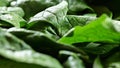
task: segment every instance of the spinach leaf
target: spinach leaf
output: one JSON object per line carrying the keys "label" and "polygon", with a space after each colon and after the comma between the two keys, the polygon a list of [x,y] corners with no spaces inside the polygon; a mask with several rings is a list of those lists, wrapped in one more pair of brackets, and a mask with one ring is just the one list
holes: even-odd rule
{"label": "spinach leaf", "polygon": [[66,56],[64,55],[68,55],[68,57],[66,61],[64,63],[64,67],[67,68],[85,68],[85,67],[82,60],[79,58],[77,54],[69,51],[60,51],[60,54]]}
{"label": "spinach leaf", "polygon": [[66,16],[69,22],[69,25],[70,23],[72,27],[79,26],[77,25],[82,26],[83,26],[87,24],[91,21],[96,19],[96,16],[88,15],[68,15]]}
{"label": "spinach leaf", "polygon": [[74,52],[78,52],[82,54],[83,56],[87,56],[85,52],[73,46],[69,46],[64,44],[57,43],[53,38],[54,38],[53,35],[46,34],[41,32],[29,30],[24,29],[12,28],[10,29],[8,29],[7,32],[9,32],[21,39],[23,40],[28,44],[35,50],[39,52],[51,55],[55,57],[57,57],[59,51],[62,50],[69,50]]}
{"label": "spinach leaf", "polygon": [[0,56],[0,62],[1,60],[0,67],[3,68],[22,68],[20,67],[25,68],[29,68],[27,67],[32,68],[45,68],[39,65],[31,64],[26,63],[18,62],[4,58]]}
{"label": "spinach leaf", "polygon": [[[28,20],[29,20],[30,17],[35,15],[35,14],[44,10],[47,8],[57,4],[63,1],[64,0],[21,0],[23,1],[19,0],[18,0],[11,2],[11,6],[18,6],[22,8],[23,8],[23,9],[25,12],[25,19]],[[73,0],[75,1],[70,0],[66,0],[64,1],[68,2],[68,10],[69,8],[68,14],[80,14],[80,12],[84,13],[85,12],[94,12],[94,10],[90,7],[88,6],[84,0]]]}
{"label": "spinach leaf", "polygon": [[17,14],[22,17],[24,16],[24,12],[22,8],[18,7],[0,7],[0,15],[7,13],[13,13]]}
{"label": "spinach leaf", "polygon": [[41,26],[38,25],[44,24],[42,26],[42,28],[45,28],[43,26],[47,26],[47,23],[49,27],[49,24],[53,26],[53,29],[56,29],[56,33],[60,36],[64,34],[66,32],[64,31],[68,31],[65,29],[70,27],[69,23],[65,22],[65,17],[68,10],[67,6],[68,8],[68,5],[66,1],[64,1],[59,4],[55,6],[48,8],[45,10],[37,14],[33,17],[31,19],[29,22],[28,27],[30,29],[32,29],[36,27],[36,25],[39,26],[38,30]]}
{"label": "spinach leaf", "polygon": [[[86,22],[90,21],[95,19],[95,17],[92,18],[88,16],[79,16],[71,15],[67,15],[68,7],[68,3],[65,1],[64,1],[59,4],[55,6],[53,6],[49,8],[48,8],[45,10],[37,14],[33,17],[31,18],[28,24],[28,29],[43,31],[44,30],[46,31],[47,30],[59,36],[60,37],[64,35],[68,30],[77,25],[81,25],[81,26],[86,24]],[[52,29],[52,30],[50,29],[51,27]]]}
{"label": "spinach leaf", "polygon": [[0,20],[3,22],[0,22],[0,26],[3,27],[14,27],[12,26],[17,27],[19,27],[17,28],[22,27],[26,25],[26,21],[20,16],[16,14],[12,13],[6,13],[1,15],[0,16]]}
{"label": "spinach leaf", "polygon": [[0,42],[0,56],[2,56],[6,58],[6,59],[10,59],[14,61],[22,63],[31,64],[39,65],[41,67],[56,68],[62,68],[61,64],[54,58],[50,56],[40,53],[36,52],[33,50],[32,49],[29,45],[25,43],[21,40],[17,38],[11,34],[1,29],[0,30],[0,39],[1,37]]}
{"label": "spinach leaf", "polygon": [[51,0],[17,0],[12,2],[11,1],[11,6],[17,6],[22,8],[25,12],[25,19],[28,20],[29,20],[30,17],[35,15],[37,13],[42,11],[47,8],[56,4],[56,1],[54,0],[54,2]]}
{"label": "spinach leaf", "polygon": [[91,12],[94,12],[94,10],[89,6],[87,4],[84,0],[73,0],[75,1],[70,0],[66,0],[68,3],[68,7],[69,9],[68,14],[75,14],[73,15],[89,12],[87,13]]}
{"label": "spinach leaf", "polygon": [[111,68],[115,67],[113,68],[119,68],[120,66],[120,57],[119,59],[120,55],[120,51],[117,52],[110,56],[104,61],[103,62],[105,67],[107,68],[111,67]]}
{"label": "spinach leaf", "polygon": [[119,5],[120,1],[118,0],[97,0],[99,1],[93,0],[0,0],[0,62],[0,68],[120,68],[120,20]]}
{"label": "spinach leaf", "polygon": [[14,26],[17,27],[24,27],[26,25],[26,21],[22,18],[24,15],[24,11],[19,7],[0,7],[0,21],[1,19],[0,25],[1,27],[5,27],[9,28]]}
{"label": "spinach leaf", "polygon": [[81,49],[88,53],[99,55],[103,55],[102,54],[104,55],[108,53],[114,49],[115,48],[119,47],[119,45],[115,44],[101,43],[90,43],[86,45],[83,45],[82,47],[82,43],[78,43],[77,46],[75,43],[74,46],[76,46],[76,47]]}
{"label": "spinach leaf", "polygon": [[69,35],[67,38],[67,36],[60,39],[58,42],[69,44],[71,44],[83,42],[98,42],[113,43],[120,43],[119,40],[120,42],[119,36],[120,38],[120,33],[114,30],[112,22],[112,20],[105,15],[104,15],[99,18],[91,22],[87,25],[82,27],[78,26],[74,28],[73,33],[73,35],[69,37]]}
{"label": "spinach leaf", "polygon": [[10,4],[9,3],[12,1],[10,0],[0,0],[0,7],[6,6]]}
{"label": "spinach leaf", "polygon": [[100,59],[101,58],[97,57],[94,62],[93,67],[94,68],[103,68],[102,63],[101,65]]}

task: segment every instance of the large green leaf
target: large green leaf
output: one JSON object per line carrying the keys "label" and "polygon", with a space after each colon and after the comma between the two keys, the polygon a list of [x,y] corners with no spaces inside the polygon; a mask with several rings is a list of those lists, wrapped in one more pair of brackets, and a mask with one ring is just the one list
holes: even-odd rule
{"label": "large green leaf", "polygon": [[[9,60],[13,61],[11,64],[15,61],[19,63],[28,64],[26,65],[30,66],[28,65],[33,64],[33,68],[35,64],[36,65],[39,67],[55,68],[62,68],[62,67],[58,61],[54,58],[50,56],[40,53],[36,52],[33,50],[32,49],[32,48],[21,40],[17,38],[11,34],[1,29],[0,30],[0,39],[1,37],[0,42],[0,56],[2,56],[7,59],[11,59]],[[7,61],[4,63],[9,64]],[[19,64],[17,65],[21,66]],[[17,68],[17,66],[14,67]],[[0,64],[2,65],[1,62]]]}
{"label": "large green leaf", "polygon": [[[41,31],[46,30],[44,31],[48,30],[55,34],[56,34],[61,37],[62,36],[70,29],[75,26],[78,25],[84,26],[82,25],[84,25],[89,21],[93,20],[97,17],[91,17],[86,15],[84,16],[67,15],[66,16],[68,9],[68,3],[65,1],[64,1],[59,4],[55,6],[53,6],[49,8],[48,8],[45,10],[37,14],[33,17],[31,18],[28,24],[28,29],[37,30]],[[52,30],[49,29],[52,28]]]}
{"label": "large green leaf", "polygon": [[54,36],[50,34],[46,34],[42,32],[35,31],[23,29],[10,28],[12,29],[7,30],[7,32],[9,32],[21,39],[25,41],[27,43],[35,50],[39,52],[40,52],[52,55],[53,56],[57,57],[59,50],[68,50],[81,53],[81,54],[86,56],[85,52],[81,50],[76,48],[76,47],[71,46],[67,46],[63,44],[57,43],[54,39],[55,37]]}
{"label": "large green leaf", "polygon": [[47,26],[52,25],[54,30],[55,29],[56,29],[56,33],[61,36],[62,35],[63,35],[66,30],[66,28],[69,28],[70,27],[69,23],[65,22],[66,17],[65,19],[65,17],[68,10],[67,6],[68,8],[68,3],[65,1],[64,1],[59,4],[55,6],[53,6],[49,8],[48,8],[45,10],[37,14],[33,17],[30,19],[28,26],[29,29],[33,29],[37,27],[39,27],[38,29],[40,29],[40,27],[43,28],[45,28],[42,26]]}
{"label": "large green leaf", "polygon": [[82,27],[78,26],[74,28],[73,33],[73,35],[71,36],[68,35],[68,36],[61,38],[58,42],[69,44],[71,44],[83,42],[100,42],[113,43],[120,43],[119,40],[120,42],[120,38],[118,37],[120,37],[120,33],[114,30],[113,24],[112,23],[113,21],[105,15],[104,15],[99,18],[91,22],[87,25]]}

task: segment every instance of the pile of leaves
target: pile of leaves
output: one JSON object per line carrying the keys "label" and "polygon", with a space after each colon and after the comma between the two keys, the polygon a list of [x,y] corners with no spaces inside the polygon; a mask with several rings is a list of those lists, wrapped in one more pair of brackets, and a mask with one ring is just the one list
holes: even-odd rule
{"label": "pile of leaves", "polygon": [[0,0],[0,68],[120,68],[120,17],[119,0],[82,0],[48,0]]}

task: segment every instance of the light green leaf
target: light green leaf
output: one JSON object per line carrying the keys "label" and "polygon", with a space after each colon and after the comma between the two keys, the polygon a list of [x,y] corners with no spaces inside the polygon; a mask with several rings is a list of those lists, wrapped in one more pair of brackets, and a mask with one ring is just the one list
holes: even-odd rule
{"label": "light green leaf", "polygon": [[83,63],[82,59],[79,58],[77,54],[72,52],[66,51],[60,51],[60,54],[67,55],[68,55],[68,57],[64,64],[64,67],[67,68],[85,68],[84,64]]}
{"label": "light green leaf", "polygon": [[[6,13],[1,15],[0,16],[0,20],[2,20],[2,22],[0,22],[0,26],[5,27],[3,26],[9,27],[13,27],[11,26],[18,27],[22,27],[26,25],[26,21],[20,16],[16,14],[12,13]],[[7,26],[5,25],[3,24],[7,24]]]}
{"label": "light green leaf", "polygon": [[120,21],[114,20],[113,19],[112,23],[115,30],[120,33]]}
{"label": "light green leaf", "polygon": [[22,17],[24,16],[24,10],[23,12],[22,8],[18,7],[0,7],[0,15],[3,14],[8,13],[12,13],[17,14]]}
{"label": "light green leaf", "polygon": [[68,36],[61,38],[58,42],[69,44],[71,44],[83,42],[98,42],[111,43],[120,43],[119,40],[120,42],[120,38],[118,37],[120,37],[120,33],[114,30],[112,23],[112,20],[105,15],[104,15],[99,18],[93,21],[92,21],[87,25],[82,27],[78,26],[74,28],[73,33],[73,35],[71,36],[68,35]]}
{"label": "light green leaf", "polygon": [[0,0],[0,7],[7,6],[11,0]]}
{"label": "light green leaf", "polygon": [[99,57],[97,57],[94,62],[93,64],[93,68],[103,68],[103,65],[102,65]]}

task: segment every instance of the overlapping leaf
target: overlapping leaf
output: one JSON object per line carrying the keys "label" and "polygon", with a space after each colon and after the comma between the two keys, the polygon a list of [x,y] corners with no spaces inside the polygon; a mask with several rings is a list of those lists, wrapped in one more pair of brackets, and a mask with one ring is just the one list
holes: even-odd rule
{"label": "overlapping leaf", "polygon": [[[50,67],[55,68],[62,68],[62,67],[59,62],[55,59],[47,55],[40,53],[38,53],[33,50],[32,49],[32,48],[21,40],[17,38],[11,34],[1,29],[0,30],[0,39],[1,37],[0,42],[0,56],[2,56],[7,59],[11,59],[9,60],[20,62],[28,65],[29,64],[34,64],[33,67],[45,67],[52,68]],[[5,60],[2,61],[4,62],[6,61],[6,64],[8,64],[6,60]],[[38,65],[36,66],[34,65]],[[16,65],[15,67],[17,67]]]}

